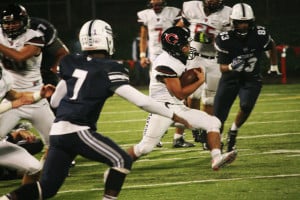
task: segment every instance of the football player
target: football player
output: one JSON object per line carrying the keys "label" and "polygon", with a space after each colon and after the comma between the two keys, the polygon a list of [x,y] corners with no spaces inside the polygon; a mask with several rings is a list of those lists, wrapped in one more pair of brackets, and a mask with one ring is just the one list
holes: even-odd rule
{"label": "football player", "polygon": [[[217,118],[202,111],[195,109],[188,108],[182,101],[204,83],[204,73],[197,70],[194,70],[197,75],[198,80],[184,87],[181,86],[181,83],[179,78],[186,69],[186,65],[190,49],[190,33],[188,29],[175,26],[167,29],[162,35],[161,39],[163,51],[154,62],[150,80],[150,85],[149,90],[150,96],[159,102],[167,102],[167,106],[174,111],[176,111],[192,125],[193,129],[205,129],[208,133],[208,142],[211,148],[212,165],[211,166],[213,170],[217,170],[221,167],[233,161],[237,155],[235,151],[224,154],[222,154],[220,149],[221,145],[220,132],[221,123]],[[143,138],[139,143],[128,149],[128,152],[134,160],[137,160],[138,158],[151,152],[157,143],[171,125],[174,125],[174,121],[168,118],[152,113],[148,117],[143,133]]]}
{"label": "football player", "polygon": [[[160,38],[162,33],[168,28],[176,24],[180,17],[181,10],[179,8],[167,6],[166,0],[149,0],[148,9],[137,12],[138,22],[140,25],[140,62],[142,67],[150,67],[149,71],[151,75],[151,66],[157,56],[162,53],[162,47]],[[179,134],[174,134],[173,146],[176,148],[179,147],[194,147],[194,144],[188,142],[184,140],[184,134],[183,133]],[[161,148],[162,144],[160,141],[157,146]],[[147,49],[148,53],[146,54]]]}
{"label": "football player", "polygon": [[57,86],[56,90],[51,99],[51,105],[57,108],[56,118],[52,126],[50,134],[51,145],[44,166],[40,182],[24,185],[7,195],[1,197],[0,199],[25,200],[46,199],[54,196],[61,186],[68,175],[69,167],[72,161],[78,154],[89,159],[109,165],[110,167],[105,184],[103,200],[115,200],[120,192],[126,176],[131,171],[132,160],[128,154],[111,139],[101,134],[96,132],[96,126],[100,113],[107,98],[111,97],[115,93],[144,110],[153,113],[162,115],[168,119],[177,121],[190,127],[187,121],[176,115],[174,111],[170,109],[163,103],[159,103],[130,86],[129,81],[128,72],[124,66],[109,58],[114,54],[113,33],[110,25],[101,20],[92,20],[85,23],[82,27],[79,34],[81,46],[83,54],[66,55],[60,62],[60,74],[61,79]]}
{"label": "football player", "polygon": [[[15,170],[19,173],[24,173],[23,182],[21,183],[29,183],[37,180],[42,166],[40,162],[23,148],[18,145],[14,144],[17,140],[25,140],[29,142],[35,142],[35,137],[27,132],[18,130],[6,135],[4,132],[0,132],[0,165],[3,167],[7,167]],[[3,113],[11,109],[15,109],[21,106],[33,103],[38,101],[42,98],[46,98],[50,97],[54,90],[54,86],[49,85],[42,87],[41,91],[31,92],[18,92],[12,89],[13,79],[9,72],[8,72],[0,66],[0,113]],[[5,126],[2,123],[1,126]]]}
{"label": "football player", "polygon": [[[43,34],[38,31],[28,28],[29,24],[29,17],[27,11],[22,5],[16,4],[11,4],[1,12],[0,44],[1,60],[5,69],[13,76],[13,83],[12,88],[17,91],[29,91],[31,92],[40,91],[43,85],[40,69],[42,56],[42,49],[45,44]],[[42,139],[45,145],[45,149],[47,149],[49,142],[49,133],[51,125],[54,119],[54,115],[46,98],[44,98],[33,104],[22,106],[16,109],[12,109],[0,115],[0,132],[7,135],[18,123],[20,119],[26,119],[30,121],[41,136]]]}
{"label": "football player", "polygon": [[[217,52],[214,46],[214,40],[218,33],[230,29],[230,20],[231,8],[224,5],[223,0],[204,0],[202,1],[189,1],[183,3],[182,14],[182,18],[177,24],[177,26],[188,27],[194,40],[191,45],[198,55],[191,60],[189,60],[188,67],[191,68],[202,67],[205,72],[206,82],[190,96],[187,99],[187,105],[192,108],[200,109],[200,100],[201,98],[203,110],[209,114],[213,114],[213,103],[219,80],[221,76],[216,56]],[[209,149],[206,139],[206,134],[205,130],[194,130],[192,131],[195,142],[202,142],[204,151],[205,150]],[[177,134],[184,131],[183,129],[176,129]]]}
{"label": "football player", "polygon": [[277,55],[275,42],[273,40],[265,27],[255,25],[255,19],[252,8],[247,4],[243,3],[239,3],[233,6],[232,14],[230,16],[233,27],[233,29],[227,32],[223,32],[218,35],[216,39],[216,47],[218,51],[218,61],[222,73],[214,103],[214,110],[215,116],[219,118],[223,126],[228,116],[230,109],[236,98],[238,96],[240,100],[240,108],[235,119],[228,133],[227,144],[227,151],[229,152],[235,149],[236,139],[239,128],[245,123],[254,107],[261,90],[262,82],[260,71],[260,60],[265,51],[270,51],[270,61],[272,65],[277,65]]}
{"label": "football player", "polygon": [[36,30],[42,33],[44,37],[45,41],[45,45],[42,49],[43,57],[42,56],[41,67],[41,73],[44,85],[45,84],[50,84],[55,85],[58,83],[57,68],[60,59],[69,53],[69,50],[59,37],[58,37],[56,28],[48,21],[47,20],[35,17],[30,17],[30,25],[29,27],[34,30]]}

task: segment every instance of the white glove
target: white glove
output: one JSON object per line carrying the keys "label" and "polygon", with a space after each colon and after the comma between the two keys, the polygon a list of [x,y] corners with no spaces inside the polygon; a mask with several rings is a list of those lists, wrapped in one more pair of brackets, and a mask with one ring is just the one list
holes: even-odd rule
{"label": "white glove", "polygon": [[282,75],[283,74],[279,71],[278,66],[279,65],[271,65],[269,71],[268,69],[268,74],[270,74],[274,72],[278,75]]}

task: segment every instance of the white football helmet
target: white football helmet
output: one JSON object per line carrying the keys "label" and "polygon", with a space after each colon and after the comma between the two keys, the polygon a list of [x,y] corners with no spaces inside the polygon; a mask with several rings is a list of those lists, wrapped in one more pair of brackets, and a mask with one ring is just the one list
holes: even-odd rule
{"label": "white football helmet", "polygon": [[232,14],[230,16],[231,19],[234,20],[254,20],[254,16],[253,11],[250,5],[249,5],[245,3],[237,3],[239,4],[235,4],[232,8]]}
{"label": "white football helmet", "polygon": [[[255,19],[252,8],[248,4],[244,3],[237,3],[239,4],[235,4],[232,9],[232,14],[230,15],[232,26],[234,30],[238,36],[243,38],[246,37],[249,31],[250,30],[254,28],[254,23]],[[239,25],[243,23],[247,23],[248,25],[247,27]]]}
{"label": "white football helmet", "polygon": [[91,20],[85,23],[82,27],[79,34],[79,38],[81,46],[81,50],[84,51],[88,51],[103,50],[107,51],[108,54],[111,55],[114,53],[113,34],[112,29],[110,25],[104,21],[96,19],[97,20]]}

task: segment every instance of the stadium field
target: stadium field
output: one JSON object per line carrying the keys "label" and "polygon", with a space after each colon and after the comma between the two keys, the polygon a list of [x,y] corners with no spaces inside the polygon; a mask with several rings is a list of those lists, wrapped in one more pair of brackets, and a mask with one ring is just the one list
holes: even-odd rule
{"label": "stadium field", "polygon": [[[200,143],[196,143],[196,147],[177,149],[172,148],[172,139],[175,128],[170,128],[162,139],[163,147],[157,148],[148,155],[143,157],[134,164],[132,172],[128,176],[118,200],[197,200],[201,199],[210,200],[276,200],[289,199],[294,200],[300,198],[300,84],[270,84],[264,86],[255,108],[249,119],[239,131],[237,144],[238,156],[234,163],[218,171],[213,171],[210,166],[210,155],[208,151],[203,151]],[[117,96],[113,96],[107,102],[98,123],[99,132],[112,138],[116,141],[125,149],[138,142],[141,137],[147,113],[139,109]],[[54,199],[69,200],[83,200],[102,199],[103,187],[103,172],[108,168],[104,165],[87,160],[79,156],[76,160],[76,166],[70,170],[70,175]],[[0,190],[2,195],[20,185],[20,180],[0,181]],[[239,105],[237,100],[225,125],[224,142],[226,137],[226,133],[234,118]],[[192,133],[187,129],[186,134],[186,140],[193,142]],[[147,89],[139,89],[146,93]]]}

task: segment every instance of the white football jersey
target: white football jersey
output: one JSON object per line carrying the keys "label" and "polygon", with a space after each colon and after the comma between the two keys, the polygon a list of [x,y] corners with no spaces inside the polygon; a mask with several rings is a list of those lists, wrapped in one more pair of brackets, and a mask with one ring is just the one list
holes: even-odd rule
{"label": "white football jersey", "polygon": [[168,28],[174,25],[175,20],[180,18],[180,9],[175,7],[164,7],[161,13],[156,14],[153,9],[146,9],[138,12],[137,14],[138,18],[138,22],[143,24],[147,26],[148,32],[148,51],[150,59],[154,55],[159,55],[162,51],[162,47],[161,43],[160,38],[163,32]]}
{"label": "white football jersey", "polygon": [[[193,39],[196,32],[204,32],[208,34],[213,34],[215,38],[220,32],[229,30],[231,28],[230,23],[230,16],[232,8],[225,6],[222,9],[207,16],[204,11],[204,6],[202,1],[189,1],[183,3],[183,10],[182,15],[190,24],[189,28],[191,32],[191,36]],[[202,44],[198,42],[196,47],[200,53],[209,56],[216,56],[216,51],[213,42],[210,44]],[[194,45],[197,42],[193,42]]]}
{"label": "white football jersey", "polygon": [[7,72],[4,68],[3,69],[1,65],[0,67],[1,68],[0,70],[2,70],[2,74],[0,80],[0,102],[3,99],[8,91],[11,90],[12,85],[13,81],[13,79],[9,72]]}
{"label": "white football jersey", "polygon": [[[169,54],[165,51],[164,50],[162,54],[161,54],[155,59],[151,73],[150,83],[149,88],[149,93],[152,98],[158,101],[164,102],[168,102],[174,104],[183,104],[183,101],[178,99],[170,94],[165,84],[161,82],[156,78],[160,76],[163,77],[180,77],[182,73],[186,70],[186,66],[179,60],[175,58]],[[167,67],[171,69],[176,73],[172,74],[160,72],[156,70],[157,65],[158,66],[163,66]]]}
{"label": "white football jersey", "polygon": [[[13,83],[12,88],[18,91],[39,91],[43,84],[41,75],[40,70],[42,55],[42,53],[37,56],[34,56],[28,59],[24,62],[16,62],[13,60],[2,55],[1,61],[3,65],[11,74],[13,78]],[[24,45],[28,44],[40,47],[42,48],[44,45],[44,41],[42,38],[43,35],[39,32],[31,29],[27,29],[27,31],[18,37],[12,40],[5,35],[7,34],[3,34],[2,29],[0,29],[0,43],[6,46],[17,50],[21,49]]]}

